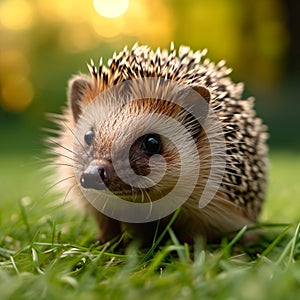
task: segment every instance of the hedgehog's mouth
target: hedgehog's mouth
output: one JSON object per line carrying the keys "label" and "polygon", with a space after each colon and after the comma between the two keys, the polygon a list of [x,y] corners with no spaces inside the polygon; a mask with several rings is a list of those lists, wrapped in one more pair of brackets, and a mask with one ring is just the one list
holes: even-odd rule
{"label": "hedgehog's mouth", "polygon": [[[160,199],[169,193],[172,188],[174,187],[167,178],[168,176],[164,177],[162,180],[150,187],[145,188],[141,187],[142,185],[136,182],[132,185],[123,182],[116,174],[111,163],[105,160],[95,160],[89,164],[89,165],[82,173],[76,174],[82,189],[83,187],[84,194],[88,194],[90,192],[95,195],[95,192],[107,196],[115,196],[129,202],[142,203],[146,203],[153,202]],[[147,177],[147,175],[138,175],[142,177]],[[173,178],[175,185],[177,180]]]}
{"label": "hedgehog's mouth", "polygon": [[96,192],[101,195],[108,197],[113,196],[117,197],[125,201],[137,203],[146,203],[153,202],[158,200],[169,193],[171,189],[162,188],[164,189],[154,188],[150,188],[144,189],[140,188],[132,187],[123,184],[118,187],[110,186],[112,185],[107,185],[101,180],[101,176],[95,174],[89,175],[82,173],[80,180],[81,187],[84,188],[86,195],[90,190],[92,193]]}
{"label": "hedgehog's mouth", "polygon": [[92,193],[96,192],[100,195],[98,196],[102,195],[105,197],[117,197],[125,201],[136,203],[146,203],[153,202],[158,200],[171,191],[168,189],[164,189],[159,191],[150,189],[138,189],[134,187],[127,189],[112,189],[100,183],[93,183],[88,186],[82,186],[85,190],[85,194],[89,194],[89,191],[94,192]]}

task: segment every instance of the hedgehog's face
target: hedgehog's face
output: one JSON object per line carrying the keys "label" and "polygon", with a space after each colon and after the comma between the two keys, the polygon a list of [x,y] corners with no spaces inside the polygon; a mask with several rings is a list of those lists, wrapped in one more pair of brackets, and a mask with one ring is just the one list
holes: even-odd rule
{"label": "hedgehog's face", "polygon": [[177,183],[184,167],[188,165],[190,171],[199,158],[197,142],[201,132],[201,126],[190,113],[186,112],[181,106],[175,103],[149,98],[115,103],[111,100],[98,98],[88,101],[84,98],[92,92],[92,83],[81,78],[73,81],[70,86],[69,99],[77,129],[74,141],[75,165],[75,174],[83,191],[101,194],[111,193],[125,200],[133,202],[151,202],[161,198],[172,190]]}
{"label": "hedgehog's face", "polygon": [[[149,99],[143,101],[133,102],[124,105],[117,110],[96,121],[90,113],[98,110],[97,100],[90,104],[78,121],[76,135],[78,140],[74,140],[74,149],[76,165],[77,177],[82,188],[95,190],[101,193],[108,190],[123,199],[136,202],[147,202],[154,201],[173,188],[177,181],[181,163],[179,152],[187,150],[177,148],[176,143],[182,147],[191,148],[190,144],[195,144],[193,137],[184,138],[184,133],[174,131],[161,123],[161,116],[155,112],[160,106],[157,102],[153,112],[148,104],[154,100]],[[173,142],[169,137],[173,134]],[[179,141],[174,144],[174,138]],[[167,135],[165,131],[171,131]],[[161,130],[163,125],[165,130]]]}
{"label": "hedgehog's face", "polygon": [[[154,171],[159,178],[166,174],[166,165],[170,167],[176,158],[176,152],[174,148],[165,143],[165,139],[157,133],[153,132],[134,137],[130,141],[125,139],[113,140],[109,141],[108,134],[124,136],[133,128],[116,128],[114,133],[92,128],[84,134],[85,150],[80,149],[81,145],[75,149],[75,153],[79,153],[75,159],[80,162],[77,167],[79,168],[78,176],[82,188],[100,191],[104,191],[108,190],[124,199],[137,202],[155,200],[154,188],[146,186],[148,182],[150,173]],[[168,163],[161,162],[161,158],[167,159]],[[106,135],[106,141],[101,136]],[[151,199],[146,198],[151,194]],[[114,155],[112,152],[112,146],[114,149]],[[157,191],[158,186],[155,185]]]}

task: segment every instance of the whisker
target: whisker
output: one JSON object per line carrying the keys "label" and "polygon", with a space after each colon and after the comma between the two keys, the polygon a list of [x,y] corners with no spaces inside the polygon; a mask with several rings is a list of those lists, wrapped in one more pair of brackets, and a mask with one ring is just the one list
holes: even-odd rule
{"label": "whisker", "polygon": [[157,188],[155,190],[160,193],[162,199],[164,196],[165,196],[160,188],[160,186],[158,183],[156,186]]}
{"label": "whisker", "polygon": [[28,162],[25,162],[21,164],[22,167],[31,166],[37,167],[39,163],[40,164],[46,162],[47,162],[45,157],[45,159],[40,158],[37,156],[32,156],[32,160]]}
{"label": "whisker", "polygon": [[139,188],[141,192],[141,196],[142,196],[141,202],[144,203],[144,196],[145,198],[144,194],[144,190],[142,188],[141,189],[139,185],[138,189]]}
{"label": "whisker", "polygon": [[76,155],[78,154],[68,148],[55,141],[51,139],[49,139],[47,140],[58,146],[75,155]]}
{"label": "whisker", "polygon": [[71,175],[73,176],[70,176],[60,180],[54,184],[49,187],[44,194],[44,195],[46,194],[53,188],[59,184],[70,179],[75,178],[75,175]]}
{"label": "whisker", "polygon": [[75,159],[76,158],[73,158],[67,155],[54,151],[52,151],[52,154],[59,156],[62,156],[71,160],[79,164],[80,164],[80,161]]}
{"label": "whisker", "polygon": [[68,196],[72,189],[78,185],[77,181],[76,183],[71,186],[68,190],[64,197],[63,201],[63,205],[65,203]]}
{"label": "whisker", "polygon": [[147,199],[148,197],[148,202],[152,202],[151,199],[150,195],[149,194],[146,190],[144,190],[146,197]]}
{"label": "whisker", "polygon": [[51,157],[43,157],[33,156],[34,160],[35,160],[34,163],[43,162],[43,163],[46,162],[52,162],[53,160],[53,158]]}
{"label": "whisker", "polygon": [[156,185],[154,181],[155,180],[153,180],[147,176],[144,176],[144,179],[149,181],[152,185],[153,186],[155,186]]}
{"label": "whisker", "polygon": [[42,158],[40,157],[35,156],[34,159],[36,160],[31,163],[47,163],[47,166],[52,165],[60,165],[71,166],[75,168],[75,165],[70,164],[66,163],[62,163],[56,162],[54,161],[53,157]]}
{"label": "whisker", "polygon": [[[109,198],[106,198],[106,199],[103,206],[102,207],[102,211],[104,211],[104,209],[105,209],[107,204],[109,200]],[[99,197],[99,196],[98,195],[98,197]]]}
{"label": "whisker", "polygon": [[147,217],[146,218],[150,217],[153,207],[153,202],[152,202],[150,197],[148,193],[147,192],[146,190],[145,192],[148,197],[150,205],[149,213]]}
{"label": "whisker", "polygon": [[65,166],[69,167],[76,168],[75,166],[70,164],[64,163],[48,163],[47,166]]}
{"label": "whisker", "polygon": [[137,193],[136,189],[132,186],[130,185],[132,196],[133,202],[136,202],[137,198]]}
{"label": "whisker", "polygon": [[86,150],[84,146],[81,142],[77,136],[67,124],[67,123],[63,121],[64,126],[71,132],[74,137],[78,142],[86,154],[88,157],[89,155]]}

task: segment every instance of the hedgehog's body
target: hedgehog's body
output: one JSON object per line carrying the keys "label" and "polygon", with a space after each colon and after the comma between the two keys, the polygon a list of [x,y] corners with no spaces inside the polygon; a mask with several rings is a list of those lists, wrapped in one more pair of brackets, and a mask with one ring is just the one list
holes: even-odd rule
{"label": "hedgehog's body", "polygon": [[[126,201],[139,202],[156,201],[159,193],[166,193],[174,187],[177,181],[173,177],[182,162],[178,158],[176,147],[188,152],[191,147],[185,143],[195,143],[202,164],[195,188],[183,204],[177,219],[174,224],[174,230],[181,240],[190,241],[194,235],[204,235],[209,241],[223,234],[238,230],[245,225],[254,224],[260,211],[264,198],[266,179],[266,138],[265,127],[255,115],[252,99],[241,100],[243,85],[233,83],[227,76],[230,72],[221,61],[217,66],[207,59],[203,60],[204,52],[192,52],[188,47],[181,47],[177,55],[175,49],[154,52],[146,46],[134,46],[132,50],[125,49],[118,55],[114,55],[105,68],[101,63],[98,71],[92,63],[90,67],[92,78],[84,75],[77,76],[70,82],[69,93],[69,105],[61,121],[62,132],[55,145],[61,144],[55,151],[61,153],[56,159],[61,165],[60,172],[61,179],[73,177],[65,181],[67,187],[72,188],[69,197],[79,199],[95,215],[101,231],[100,240],[105,241],[117,235],[123,226],[141,234],[142,238],[151,237],[155,230],[155,223],[133,224],[136,222],[122,222],[108,217],[94,207],[94,203],[85,199],[82,191],[89,189],[97,190],[100,196],[103,191],[103,183],[114,193],[120,195]],[[220,184],[210,202],[202,208],[199,208],[199,200],[210,175],[210,167],[219,168],[213,165],[211,145],[206,132],[200,128],[210,128],[209,120],[204,121],[205,125],[196,128],[191,119],[185,125],[188,131],[192,133],[193,139],[183,142],[178,136],[178,142],[174,149],[151,128],[151,121],[146,118],[139,119],[140,115],[151,116],[157,113],[169,116],[183,123],[187,115],[182,116],[182,108],[173,103],[166,103],[157,96],[132,102],[120,98],[115,94],[110,98],[99,101],[100,93],[129,79],[156,77],[177,82],[194,89],[209,103],[209,107],[220,123],[225,144],[223,156],[225,165]],[[111,163],[111,153],[112,143],[117,138],[117,152],[126,144],[126,137],[136,136],[134,144],[130,149],[130,164],[135,173],[144,177],[148,177],[149,157],[154,154],[160,154],[164,156],[168,167],[164,178],[156,188],[150,188],[142,191],[120,181]],[[65,148],[74,149],[75,155],[73,159],[75,169],[62,165],[70,163],[70,152]],[[84,108],[96,101],[100,102],[93,109],[93,113],[84,114]],[[137,99],[140,92],[134,90],[134,85],[128,93],[134,93]],[[98,180],[91,169],[97,166]],[[117,107],[117,112],[110,111]],[[168,220],[168,215],[161,223]],[[81,128],[76,132],[76,126]]]}

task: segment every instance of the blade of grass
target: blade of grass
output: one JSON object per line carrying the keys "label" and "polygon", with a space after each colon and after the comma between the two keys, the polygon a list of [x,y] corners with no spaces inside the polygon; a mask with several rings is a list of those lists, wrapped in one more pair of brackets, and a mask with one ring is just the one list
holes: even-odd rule
{"label": "blade of grass", "polygon": [[[299,233],[299,228],[300,224],[298,224],[298,225],[293,236],[286,246],[285,247],[282,252],[280,256],[276,262],[275,263],[276,265],[280,265],[283,261],[284,259],[287,255],[289,251],[291,251],[289,257],[288,264],[288,266],[291,261],[289,260],[293,259],[293,255],[295,247],[295,244],[297,240],[297,237]],[[292,258],[291,257],[292,255]]]}
{"label": "blade of grass", "polygon": [[23,221],[24,224],[26,229],[26,234],[29,242],[31,239],[31,229],[29,224],[27,215],[25,207],[22,201],[22,198],[19,202],[19,206],[21,211],[21,214]]}
{"label": "blade of grass", "polygon": [[187,259],[185,255],[186,254],[186,250],[184,246],[180,244],[174,232],[170,227],[168,231],[169,232],[171,239],[174,245],[177,246],[177,252],[180,262],[183,263],[187,261]]}
{"label": "blade of grass", "polygon": [[288,225],[273,241],[259,256],[255,263],[256,265],[260,263],[261,259],[262,261],[263,257],[265,257],[273,250],[275,246],[279,244],[280,242],[284,237],[288,231],[291,227],[291,225]]}
{"label": "blade of grass", "polygon": [[246,226],[244,226],[235,236],[222,250],[222,252],[223,256],[228,257],[230,255],[230,251],[233,246],[240,240],[247,230],[249,228]]}
{"label": "blade of grass", "polygon": [[145,275],[145,277],[149,276],[149,275],[157,270],[160,265],[165,257],[170,253],[173,251],[180,251],[180,247],[182,250],[182,246],[179,247],[175,245],[168,245],[170,246],[166,246],[161,250],[163,251],[158,252],[147,268],[147,269],[144,275]]}
{"label": "blade of grass", "polygon": [[14,258],[11,256],[10,255],[10,259],[13,267],[17,274],[19,274],[20,273],[16,265]]}
{"label": "blade of grass", "polygon": [[296,245],[297,242],[299,238],[300,224],[299,222],[296,228],[294,236],[292,240],[291,250],[290,253],[288,261],[288,265],[290,265],[294,260],[294,256]]}
{"label": "blade of grass", "polygon": [[177,209],[173,215],[171,219],[161,234],[152,246],[148,251],[140,262],[139,265],[142,265],[152,257],[155,250],[158,246],[168,231],[171,227],[172,225],[175,221],[180,211],[180,209]]}
{"label": "blade of grass", "polygon": [[39,257],[37,251],[34,247],[31,247],[32,259],[32,260],[34,264],[34,266],[36,270],[39,274],[43,275],[45,274],[44,271],[42,271],[39,265]]}

